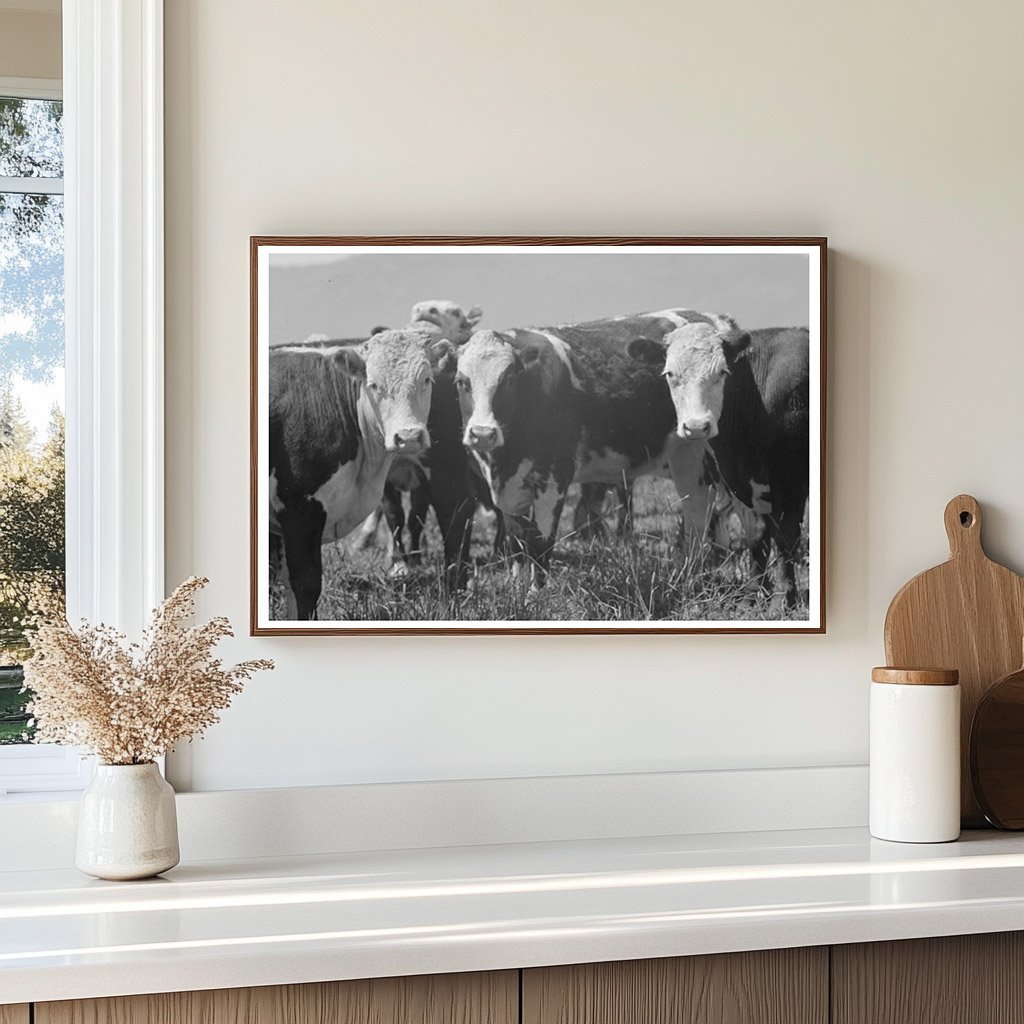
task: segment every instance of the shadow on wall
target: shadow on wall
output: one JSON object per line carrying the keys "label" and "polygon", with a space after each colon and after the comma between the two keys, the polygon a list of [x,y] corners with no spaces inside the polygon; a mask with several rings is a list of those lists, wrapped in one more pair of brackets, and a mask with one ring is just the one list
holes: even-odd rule
{"label": "shadow on wall", "polygon": [[[870,631],[868,566],[871,541],[869,526],[869,450],[872,426],[872,311],[895,293],[894,280],[879,268],[840,250],[829,248],[827,376],[826,554],[825,559],[829,634],[859,637]],[[860,515],[840,517],[839,509],[859,508]]]}

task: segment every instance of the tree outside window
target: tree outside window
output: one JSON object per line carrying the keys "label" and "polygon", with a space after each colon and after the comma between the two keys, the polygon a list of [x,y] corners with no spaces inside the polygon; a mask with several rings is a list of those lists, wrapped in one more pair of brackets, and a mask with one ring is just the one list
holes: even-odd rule
{"label": "tree outside window", "polygon": [[53,100],[0,97],[0,744],[21,743],[31,739],[31,724],[24,710],[20,664],[31,652],[31,636],[25,621],[37,608],[63,604],[65,578],[63,366],[64,356],[64,244],[62,103]]}

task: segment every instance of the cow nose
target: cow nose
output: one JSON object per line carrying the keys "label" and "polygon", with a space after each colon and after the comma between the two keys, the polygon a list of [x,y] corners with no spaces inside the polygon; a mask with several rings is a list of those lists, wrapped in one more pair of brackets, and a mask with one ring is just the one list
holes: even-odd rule
{"label": "cow nose", "polygon": [[494,447],[497,437],[497,428],[489,426],[474,426],[470,428],[470,437],[474,446],[485,450]]}
{"label": "cow nose", "polygon": [[426,448],[426,431],[422,428],[408,428],[395,432],[392,446],[396,451],[414,454]]}
{"label": "cow nose", "polygon": [[683,433],[686,438],[705,438],[711,433],[711,420],[708,416],[703,418],[694,418],[686,420],[683,424]]}

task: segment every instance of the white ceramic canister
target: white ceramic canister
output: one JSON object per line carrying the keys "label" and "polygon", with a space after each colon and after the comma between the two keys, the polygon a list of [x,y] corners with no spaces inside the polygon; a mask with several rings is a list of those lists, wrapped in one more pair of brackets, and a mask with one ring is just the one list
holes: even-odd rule
{"label": "white ceramic canister", "polygon": [[907,843],[949,842],[960,836],[960,688],[957,670],[874,668],[872,674],[870,705],[870,833],[874,838]]}

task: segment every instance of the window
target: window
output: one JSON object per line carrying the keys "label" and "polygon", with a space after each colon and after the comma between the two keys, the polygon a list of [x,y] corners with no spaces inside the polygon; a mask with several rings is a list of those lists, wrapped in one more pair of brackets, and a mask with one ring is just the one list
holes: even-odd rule
{"label": "window", "polygon": [[31,651],[24,620],[34,607],[63,604],[65,584],[64,383],[64,262],[63,111],[59,84],[41,81],[13,82],[0,79],[0,750],[5,787],[31,789],[68,788],[79,775],[75,755],[50,746],[30,746],[33,726],[24,706],[31,695],[23,693],[20,663]]}
{"label": "window", "polygon": [[[25,164],[0,171],[0,192],[10,204],[25,203],[19,196],[52,197],[35,205],[63,213],[64,360],[66,367],[66,462],[64,478],[66,561],[63,574],[69,618],[109,623],[137,636],[149,610],[163,597],[163,117],[162,0],[134,0],[129,4],[66,4],[63,9],[63,157],[67,180],[63,196],[54,161],[33,168]],[[83,787],[91,774],[91,764],[74,751],[22,742],[0,746],[0,799],[29,799],[41,792],[64,794]],[[61,101],[61,83],[0,80],[0,98]],[[45,311],[59,313],[60,301]]]}

